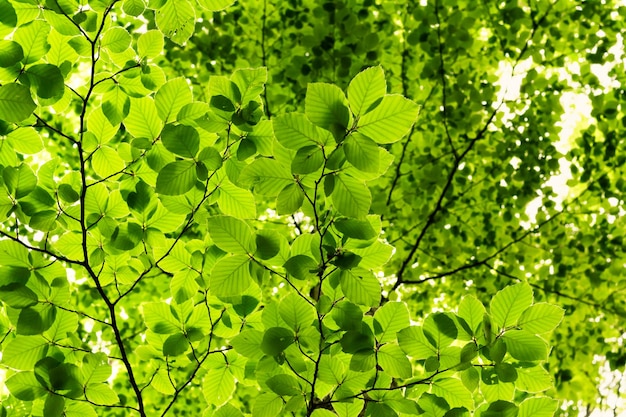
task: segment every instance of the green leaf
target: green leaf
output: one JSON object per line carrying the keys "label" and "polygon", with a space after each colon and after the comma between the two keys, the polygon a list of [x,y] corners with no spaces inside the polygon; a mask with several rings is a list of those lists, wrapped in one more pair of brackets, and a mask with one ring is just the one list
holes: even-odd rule
{"label": "green leaf", "polygon": [[35,364],[46,355],[48,348],[48,342],[41,336],[18,336],[3,347],[2,363],[9,367],[20,370],[32,370]]}
{"label": "green leaf", "polygon": [[36,130],[30,127],[21,127],[9,133],[7,136],[8,141],[15,151],[24,154],[34,154],[39,152],[44,149],[42,138]]}
{"label": "green leaf", "polygon": [[378,309],[374,315],[374,329],[379,343],[385,343],[397,340],[396,339],[396,334],[401,330],[409,326],[410,319],[408,310],[405,303],[399,302],[388,302]]}
{"label": "green leaf", "polygon": [[241,355],[254,359],[260,358],[263,354],[260,347],[263,339],[263,333],[257,330],[249,329],[245,329],[232,339],[231,343],[234,349]]}
{"label": "green leaf", "polygon": [[366,69],[355,76],[348,86],[348,98],[352,112],[358,117],[366,113],[371,106],[377,101],[382,99],[386,92],[386,84],[383,69],[379,66]]}
{"label": "green leaf", "polygon": [[197,179],[196,168],[194,161],[184,160],[182,161],[175,161],[168,164],[162,168],[158,175],[156,185],[156,191],[161,194],[170,195],[178,195],[183,194],[192,189]]}
{"label": "green leaf", "polygon": [[342,217],[335,220],[333,223],[336,229],[347,237],[362,240],[370,240],[378,235],[368,220],[361,220]]}
{"label": "green leaf", "polygon": [[162,123],[159,118],[154,100],[148,97],[142,98],[130,98],[130,110],[127,117],[124,120],[124,124],[129,133],[136,138],[144,137],[153,140],[161,133]]}
{"label": "green leaf", "polygon": [[271,377],[265,382],[271,390],[277,394],[283,396],[291,396],[301,394],[302,390],[300,387],[296,378],[290,375],[286,374],[279,374]]}
{"label": "green leaf", "polygon": [[208,404],[218,406],[225,404],[231,397],[235,390],[235,378],[226,366],[222,367],[210,369],[204,377],[202,385],[204,397]]}
{"label": "green leaf", "polygon": [[528,398],[520,403],[518,417],[553,417],[558,407],[558,401],[547,397],[539,397],[535,398]]}
{"label": "green leaf", "polygon": [[380,284],[372,272],[359,268],[355,268],[348,270],[341,270],[340,277],[341,288],[347,299],[357,304],[373,307],[378,305],[380,301],[381,291]]}
{"label": "green leaf", "polygon": [[248,190],[238,187],[228,180],[225,179],[220,182],[219,189],[220,193],[217,201],[219,207],[224,214],[240,218],[251,219],[256,218],[256,206],[255,199],[252,193]]}
{"label": "green leaf", "polygon": [[491,316],[495,325],[502,329],[515,325],[522,313],[532,304],[533,300],[532,290],[528,284],[524,283],[520,283],[515,285],[507,287],[495,294],[490,304],[490,308]]}
{"label": "green leaf", "polygon": [[299,149],[291,163],[291,172],[295,174],[309,174],[314,172],[321,168],[324,161],[324,154],[319,146],[314,145],[312,146],[306,146]]}
{"label": "green leaf", "polygon": [[142,310],[146,325],[152,331],[159,334],[173,334],[181,331],[181,325],[177,319],[173,315],[169,306],[163,302],[151,302],[142,304]]}
{"label": "green leaf", "polygon": [[283,401],[281,397],[274,393],[265,393],[257,396],[254,402],[252,413],[252,417],[275,417],[281,415],[281,411],[283,407]]}
{"label": "green leaf", "polygon": [[11,394],[18,399],[24,401],[32,401],[45,395],[47,391],[39,382],[32,371],[26,372],[19,372],[8,378],[5,382],[6,386]]}
{"label": "green leaf", "polygon": [[37,304],[38,300],[37,294],[23,284],[16,282],[0,287],[0,300],[14,308],[20,308],[18,309],[29,307]]}
{"label": "green leaf", "polygon": [[469,295],[463,297],[459,306],[458,313],[461,318],[465,320],[471,331],[470,335],[474,336],[478,334],[479,328],[481,327],[486,310],[482,303],[473,296]]}
{"label": "green leaf", "polygon": [[336,324],[343,330],[357,330],[361,329],[363,313],[357,305],[345,300],[336,304],[332,309],[332,317]]}
{"label": "green leaf", "polygon": [[276,210],[279,215],[287,215],[295,213],[302,206],[305,195],[299,185],[295,183],[288,183],[278,195],[276,201]]}
{"label": "green leaf", "polygon": [[220,408],[215,412],[214,417],[243,417],[243,415],[241,411],[230,404],[226,404]]}
{"label": "green leaf", "polygon": [[531,366],[524,364],[526,365],[517,367],[517,380],[515,381],[515,385],[518,390],[533,393],[543,392],[553,387],[554,381],[550,374],[541,366]]}
{"label": "green leaf", "polygon": [[192,36],[195,26],[195,11],[193,5],[188,0],[179,0],[175,1],[168,1],[164,3],[162,7],[155,11],[155,21],[158,28],[163,34],[178,45],[182,45]]}
{"label": "green leaf", "polygon": [[37,178],[28,164],[22,164],[17,167],[6,167],[2,172],[2,176],[7,189],[15,198],[20,199],[31,193],[35,188],[37,184]]}
{"label": "green leaf", "polygon": [[412,366],[406,356],[398,346],[394,344],[384,344],[378,351],[378,360],[381,367],[385,373],[394,378],[405,378],[403,379],[411,378],[412,374]]}
{"label": "green leaf", "polygon": [[161,87],[155,96],[155,103],[158,115],[166,124],[174,120],[175,120],[180,110],[187,104],[191,103],[193,98],[189,85],[185,79],[181,77],[170,80]]}
{"label": "green leaf", "polygon": [[335,207],[340,213],[348,217],[363,218],[368,214],[372,200],[371,193],[368,187],[362,182],[348,175],[341,173],[337,175],[334,175],[335,183],[332,195],[332,200]]}
{"label": "green leaf", "polygon": [[288,273],[293,277],[300,280],[315,279],[319,266],[317,262],[309,256],[300,254],[302,255],[294,255],[285,262],[284,266]]}
{"label": "green leaf", "polygon": [[509,330],[502,337],[506,344],[508,352],[512,357],[521,361],[529,361],[546,360],[548,351],[548,347],[546,343],[542,338],[524,330]]}
{"label": "green leaf", "polygon": [[169,335],[163,344],[163,354],[167,356],[178,356],[184,354],[189,348],[189,342],[184,334],[180,333]]}
{"label": "green leaf", "polygon": [[105,31],[101,39],[101,46],[108,49],[112,52],[117,53],[122,53],[130,47],[132,38],[128,32],[124,28],[118,27],[113,27]]}
{"label": "green leaf", "polygon": [[[237,86],[240,92],[241,96],[240,102],[245,104],[253,100],[257,100],[262,92],[263,92],[265,83],[267,82],[268,74],[267,68],[263,67],[259,68],[255,68],[237,69],[230,78]],[[220,0],[224,3],[231,1],[229,0]]]}
{"label": "green leaf", "polygon": [[[123,4],[122,9],[127,15],[134,16],[139,16],[144,12],[145,8],[145,4],[143,0],[124,0]],[[162,35],[161,38],[162,40]]]}
{"label": "green leaf", "polygon": [[424,334],[426,337],[433,345],[439,349],[449,346],[458,337],[458,330],[454,321],[445,313],[433,313],[426,318],[423,326]]}
{"label": "green leaf", "polygon": [[514,417],[518,416],[518,408],[515,404],[505,401],[499,400],[490,404],[488,408],[481,415],[481,417]]}
{"label": "green leaf", "polygon": [[89,354],[85,355],[82,361],[81,373],[85,383],[101,383],[106,381],[111,376],[112,368],[108,362],[109,358],[103,353],[96,353],[94,354]]}
{"label": "green leaf", "polygon": [[304,114],[294,113],[280,115],[273,119],[273,123],[274,133],[280,144],[287,148],[297,150],[306,146],[322,146],[332,140],[329,132],[316,126],[308,120]]}
{"label": "green leaf", "polygon": [[174,154],[189,158],[194,158],[198,152],[199,149],[200,137],[196,129],[190,126],[167,124],[161,132],[161,139],[165,148]]}
{"label": "green leaf", "polygon": [[209,233],[214,243],[221,249],[227,252],[238,254],[245,254],[254,253],[256,247],[253,233],[249,226],[242,220],[229,216],[212,216],[207,220]]}
{"label": "green leaf", "polygon": [[210,11],[219,11],[225,9],[231,5],[236,1],[234,0],[197,0],[199,5],[204,8]]}
{"label": "green leaf", "polygon": [[358,169],[365,172],[378,172],[379,168],[379,147],[375,142],[366,136],[357,132],[354,132],[346,138],[343,144],[345,154],[348,161]]}
{"label": "green leaf", "polygon": [[160,55],[163,50],[164,44],[163,34],[156,30],[149,30],[144,33],[140,35],[137,41],[137,51],[140,58],[155,58]]}
{"label": "green leaf", "polygon": [[270,356],[277,356],[293,343],[295,339],[292,331],[282,327],[272,327],[265,331],[261,345],[261,350],[266,354]]}
{"label": "green leaf", "polygon": [[64,79],[58,67],[50,64],[39,64],[28,68],[25,73],[30,84],[35,90],[38,97],[47,99],[54,98],[58,99],[62,97],[64,92]]}
{"label": "green leaf", "polygon": [[495,370],[497,375],[500,381],[505,382],[514,382],[517,380],[518,376],[517,372],[514,366],[508,363],[496,363]]}
{"label": "green leaf", "polygon": [[286,167],[274,159],[266,158],[260,158],[253,161],[243,169],[238,179],[240,184],[249,187],[253,187],[256,194],[266,195],[271,197],[275,197],[288,185],[294,183],[294,179],[288,166]]}
{"label": "green leaf", "polygon": [[555,329],[563,319],[564,315],[564,310],[557,306],[545,303],[537,303],[523,311],[517,322],[517,326],[531,333],[540,334],[549,332]]}
{"label": "green leaf", "polygon": [[224,297],[239,295],[250,286],[250,276],[249,267],[250,259],[244,255],[233,255],[222,258],[216,263],[211,272],[210,282],[211,286],[211,292],[217,296]]}
{"label": "green leaf", "polygon": [[336,128],[338,132],[344,131],[349,127],[350,120],[350,112],[348,108],[348,102],[343,92],[336,85],[321,83],[312,83],[308,85],[305,100],[305,113],[309,120],[318,126],[331,131]]}
{"label": "green leaf", "polygon": [[378,143],[381,144],[393,143],[399,140],[408,133],[417,117],[418,111],[418,106],[414,102],[399,95],[386,95],[376,108],[361,117],[358,124],[358,131]]}
{"label": "green leaf", "polygon": [[465,407],[469,409],[474,409],[473,395],[463,384],[461,380],[454,378],[442,378],[432,382],[432,393],[446,400],[450,407],[454,408],[457,407]]}
{"label": "green leaf", "polygon": [[0,264],[4,267],[10,266],[31,268],[32,267],[29,256],[29,251],[22,245],[17,242],[9,240],[0,240]]}
{"label": "green leaf", "polygon": [[50,393],[49,392],[46,398],[44,406],[44,415],[47,417],[62,417],[65,407],[65,398],[61,396]]}
{"label": "green leaf", "polygon": [[256,232],[255,240],[256,244],[256,251],[254,255],[259,258],[263,260],[267,260],[272,258],[276,256],[279,252],[281,247],[281,240],[280,235],[276,232],[272,230],[260,230]]}
{"label": "green leaf", "polygon": [[8,83],[0,86],[0,120],[3,120],[7,122],[19,122],[29,117],[37,107],[31,97],[29,89],[25,86],[13,83]]}
{"label": "green leaf", "polygon": [[119,403],[120,401],[117,395],[107,384],[101,383],[97,383],[93,384],[89,384],[84,388],[85,397],[91,402],[101,405],[114,405]]}
{"label": "green leaf", "polygon": [[125,163],[116,151],[116,150],[108,146],[103,146],[94,152],[91,159],[94,172],[101,178],[105,178],[123,171],[125,167]]}
{"label": "green leaf", "polygon": [[424,393],[418,401],[418,406],[422,413],[425,417],[443,417],[450,408],[446,401],[442,398],[428,393]]}
{"label": "green leaf", "polygon": [[18,27],[13,36],[13,40],[21,45],[23,51],[24,57],[21,61],[25,64],[34,63],[43,57],[50,48],[50,44],[47,42],[47,38],[50,31],[50,25],[41,20],[34,20]]}
{"label": "green leaf", "polygon": [[315,307],[299,295],[295,293],[291,293],[281,300],[279,308],[279,313],[282,318],[295,332],[297,334],[299,330],[306,327],[310,327],[315,318],[317,317]]}
{"label": "green leaf", "polygon": [[22,48],[19,43],[12,41],[0,40],[0,67],[10,67],[21,61],[24,57]]}

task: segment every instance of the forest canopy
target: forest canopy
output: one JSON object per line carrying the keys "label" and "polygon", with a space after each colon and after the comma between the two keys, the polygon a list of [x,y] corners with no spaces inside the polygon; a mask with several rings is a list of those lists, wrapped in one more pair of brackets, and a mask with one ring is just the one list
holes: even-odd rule
{"label": "forest canopy", "polygon": [[622,107],[626,79],[623,37],[626,6],[619,0],[392,1],[367,0],[0,0],[0,416],[302,416],[310,417],[411,416],[572,416],[624,412],[626,278],[624,197],[626,113]]}

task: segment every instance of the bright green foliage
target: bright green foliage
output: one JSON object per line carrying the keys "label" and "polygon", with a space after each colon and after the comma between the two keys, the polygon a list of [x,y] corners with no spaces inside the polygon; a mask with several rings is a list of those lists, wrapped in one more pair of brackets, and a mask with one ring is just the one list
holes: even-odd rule
{"label": "bright green foliage", "polygon": [[[182,415],[228,417],[489,416],[552,416],[562,411],[555,396],[592,403],[594,369],[588,355],[604,353],[613,369],[623,367],[625,357],[620,342],[604,346],[604,339],[621,335],[609,322],[626,314],[620,302],[623,222],[622,204],[624,148],[618,132],[624,118],[617,89],[602,90],[588,63],[604,63],[623,22],[623,10],[611,2],[499,3],[288,1],[176,0],[0,1],[0,323],[1,379],[0,416],[149,416]],[[591,92],[592,122],[564,151],[556,144],[561,114],[560,92]],[[561,160],[570,164],[573,197],[558,203],[548,180],[561,169]],[[518,98],[504,101],[497,86],[511,69],[525,73]],[[528,217],[527,204],[538,196],[543,205],[535,217]],[[616,81],[623,82],[623,68],[609,71]]]}

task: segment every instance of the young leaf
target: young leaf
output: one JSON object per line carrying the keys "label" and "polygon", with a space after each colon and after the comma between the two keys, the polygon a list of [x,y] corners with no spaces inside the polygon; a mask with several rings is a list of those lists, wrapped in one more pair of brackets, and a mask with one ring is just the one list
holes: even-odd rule
{"label": "young leaf", "polygon": [[400,302],[388,302],[376,311],[374,318],[374,329],[379,343],[385,343],[397,340],[396,339],[396,334],[401,330],[409,326],[409,313],[405,304]]}
{"label": "young leaf", "polygon": [[371,111],[361,117],[358,124],[358,131],[376,142],[380,144],[394,143],[406,135],[417,118],[418,110],[418,106],[414,102],[399,95],[387,95],[382,100],[378,106]]}
{"label": "young leaf", "polygon": [[336,85],[321,83],[312,83],[308,85],[305,100],[305,113],[309,120],[318,126],[328,130],[336,129],[345,131],[349,126],[350,120],[350,112],[348,108],[348,102],[343,92]]}
{"label": "young leaf", "polygon": [[222,297],[234,296],[239,295],[250,286],[250,274],[249,267],[250,259],[244,255],[233,255],[222,258],[216,263],[211,272],[210,281],[210,288],[212,293],[217,296]]}
{"label": "young leaf", "polygon": [[161,133],[161,139],[165,148],[174,154],[189,158],[194,158],[198,152],[199,149],[200,137],[196,129],[190,126],[166,124]]}
{"label": "young leaf", "polygon": [[253,232],[245,222],[237,218],[229,216],[213,216],[207,220],[209,233],[214,243],[221,249],[227,252],[238,254],[254,253],[255,249],[255,244]]}
{"label": "young leaf", "polygon": [[160,55],[163,50],[164,45],[164,41],[162,33],[156,30],[149,30],[144,33],[140,35],[137,41],[137,51],[140,58],[155,58]]}
{"label": "young leaf", "polygon": [[273,119],[273,126],[275,135],[280,144],[287,148],[297,150],[305,146],[318,146],[326,144],[332,140],[329,132],[316,126],[307,119],[305,115],[297,113],[284,114]]}
{"label": "young leaf", "polygon": [[474,403],[472,394],[463,384],[461,380],[454,378],[442,378],[444,379],[439,379],[433,382],[432,387],[432,393],[446,400],[450,407],[465,407],[469,409],[474,409]]}
{"label": "young leaf", "polygon": [[210,369],[204,377],[202,385],[204,397],[209,405],[221,406],[226,403],[231,397],[235,389],[235,381],[234,377],[227,367],[222,367]]}
{"label": "young leaf", "polygon": [[352,112],[358,117],[366,113],[371,106],[377,101],[383,98],[386,92],[386,84],[383,69],[379,66],[366,69],[355,76],[348,86],[348,98]]}
{"label": "young leaf", "polygon": [[250,191],[236,186],[227,179],[223,179],[219,187],[220,193],[217,201],[220,208],[224,214],[246,219],[256,218],[256,205],[254,197]]}
{"label": "young leaf", "polygon": [[132,39],[130,35],[124,28],[118,27],[112,27],[105,32],[102,37],[101,46],[108,49],[112,52],[117,53],[121,53],[130,47]]}
{"label": "young leaf", "polygon": [[63,96],[64,88],[64,79],[58,67],[50,64],[39,64],[30,67],[24,72],[32,88],[33,86],[38,97],[48,99],[52,98],[59,99]]}
{"label": "young leaf", "polygon": [[304,193],[298,184],[292,183],[288,183],[278,195],[276,201],[276,209],[278,214],[283,215],[287,215],[295,213],[302,205],[305,197]]}
{"label": "young leaf", "polygon": [[385,373],[395,378],[411,378],[412,374],[412,367],[407,357],[397,345],[393,344],[384,344],[378,351],[378,360],[381,367]]}
{"label": "young leaf", "polygon": [[26,372],[19,372],[8,378],[5,383],[9,391],[13,396],[22,401],[32,401],[45,395],[47,391],[39,382],[32,371]]}
{"label": "young leaf", "polygon": [[279,374],[271,377],[265,382],[271,390],[277,394],[283,396],[292,396],[300,394],[303,391],[300,387],[296,378],[290,375],[286,374]]}
{"label": "young leaf", "polygon": [[263,336],[263,339],[261,345],[261,350],[266,354],[272,356],[277,356],[296,340],[292,331],[282,327],[273,327],[268,329],[267,329]]}
{"label": "young leaf", "polygon": [[518,320],[517,326],[532,333],[539,334],[550,332],[556,328],[564,317],[564,310],[557,306],[545,303],[537,303],[523,311]]}
{"label": "young leaf", "polygon": [[279,313],[285,322],[294,330],[296,334],[303,328],[309,327],[316,317],[315,307],[297,294],[292,293],[281,300],[279,308]]}
{"label": "young leaf", "polygon": [[318,267],[317,262],[310,257],[306,255],[295,255],[287,260],[284,266],[288,273],[295,278],[301,280],[311,279],[315,278]]}
{"label": "young leaf", "polygon": [[195,17],[195,11],[191,3],[187,0],[165,1],[163,6],[156,11],[155,16],[155,21],[158,28],[163,34],[174,42],[179,45],[183,45],[189,38],[193,34]]}
{"label": "young leaf", "polygon": [[24,56],[22,48],[19,43],[12,41],[0,40],[0,67],[10,67],[22,60]]}
{"label": "young leaf", "polygon": [[134,137],[137,138],[143,137],[152,140],[158,137],[158,136],[161,131],[162,123],[159,118],[154,100],[148,97],[140,98],[130,98],[130,111],[128,115],[124,120],[124,124],[129,133]]}
{"label": "young leaf", "polygon": [[478,329],[482,324],[484,315],[486,310],[482,303],[473,296],[469,295],[463,297],[459,306],[458,313],[461,318],[464,319],[470,328],[472,337],[473,336],[477,335]]}
{"label": "young leaf", "polygon": [[185,193],[193,187],[197,179],[196,168],[194,161],[185,160],[172,162],[163,167],[158,174],[156,185],[156,192],[166,195],[180,195]]}
{"label": "young leaf", "polygon": [[342,214],[348,217],[360,218],[364,218],[369,211],[372,200],[371,193],[368,187],[362,182],[348,175],[341,173],[333,176],[335,179],[334,184],[334,188],[332,192],[332,200],[337,210]]}
{"label": "young leaf", "polygon": [[548,351],[548,347],[545,341],[541,338],[524,330],[510,330],[503,335],[502,337],[506,344],[508,353],[514,358],[523,361],[531,361],[546,360]]}
{"label": "young leaf", "polygon": [[36,107],[36,105],[32,99],[28,88],[22,85],[13,83],[8,83],[0,86],[0,120],[3,120],[7,122],[19,122],[27,118],[32,114]]}
{"label": "young leaf", "polygon": [[346,138],[343,144],[344,149],[347,160],[358,169],[365,172],[378,172],[379,168],[379,147],[375,142],[366,136],[357,132],[354,132]]}
{"label": "young leaf", "polygon": [[533,300],[532,290],[528,284],[524,283],[520,283],[515,285],[507,287],[495,294],[490,305],[490,311],[495,325],[502,329],[515,325],[521,314],[532,304]]}
{"label": "young leaf", "polygon": [[347,299],[357,304],[368,306],[377,306],[380,300],[381,290],[380,284],[372,272],[359,268],[355,268],[348,270],[341,270],[340,277],[341,288]]}
{"label": "young leaf", "polygon": [[25,64],[34,63],[43,57],[50,48],[50,44],[47,42],[47,38],[50,31],[50,25],[41,20],[34,20],[18,27],[13,36],[13,40],[21,45],[23,51],[24,57],[22,61]]}
{"label": "young leaf", "polygon": [[361,220],[343,217],[335,220],[333,223],[336,229],[347,237],[362,240],[368,240],[377,236],[377,234],[368,220]]}
{"label": "young leaf", "polygon": [[321,168],[324,161],[324,155],[320,147],[315,145],[302,147],[298,150],[291,164],[291,172],[295,174],[309,174],[314,172]]}
{"label": "young leaf", "polygon": [[158,114],[162,121],[168,123],[175,120],[180,110],[187,104],[191,103],[193,97],[189,85],[185,79],[181,77],[169,81],[161,87],[155,96],[155,103]]}
{"label": "young leaf", "polygon": [[519,406],[519,412],[517,417],[552,417],[558,408],[558,401],[552,399],[547,397],[539,397],[535,398],[526,398]]}

